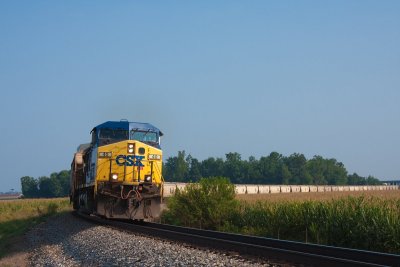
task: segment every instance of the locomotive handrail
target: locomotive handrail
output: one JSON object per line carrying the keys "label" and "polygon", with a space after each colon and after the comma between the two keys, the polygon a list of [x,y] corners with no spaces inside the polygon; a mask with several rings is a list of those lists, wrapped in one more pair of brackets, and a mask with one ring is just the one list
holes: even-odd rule
{"label": "locomotive handrail", "polygon": [[159,173],[161,180],[161,195],[163,199],[164,197],[164,185],[165,181],[161,171],[160,170],[158,166],[158,164],[155,164],[156,167],[155,168],[158,173]]}

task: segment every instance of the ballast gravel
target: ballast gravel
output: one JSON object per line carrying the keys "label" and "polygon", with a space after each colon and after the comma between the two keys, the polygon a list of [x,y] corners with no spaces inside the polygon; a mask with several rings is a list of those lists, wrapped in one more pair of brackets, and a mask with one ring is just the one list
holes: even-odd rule
{"label": "ballast gravel", "polygon": [[29,260],[29,266],[278,266],[270,262],[252,261],[239,257],[209,250],[194,248],[180,243],[144,236],[90,223],[82,219],[76,218],[70,213],[51,218],[45,223],[39,225],[27,234],[27,239],[32,250]]}

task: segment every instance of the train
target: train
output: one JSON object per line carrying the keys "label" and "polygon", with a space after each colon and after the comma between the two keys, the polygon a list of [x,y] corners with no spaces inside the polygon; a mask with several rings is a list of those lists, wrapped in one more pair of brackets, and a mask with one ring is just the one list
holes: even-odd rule
{"label": "train", "polygon": [[[383,190],[400,190],[400,186],[398,185],[342,185],[281,185],[249,184],[235,184],[235,193],[240,195],[241,194],[264,194],[287,193],[296,193],[319,192],[331,192],[354,191],[360,191]],[[163,197],[169,197],[175,194],[177,189],[184,190],[187,184],[185,183],[166,182],[164,185]]]}
{"label": "train", "polygon": [[163,193],[162,160],[161,138],[163,134],[158,128],[149,123],[122,121],[108,121],[94,127],[91,131],[91,142],[79,145],[71,163],[70,196],[70,200],[73,204],[73,208],[82,212],[94,214],[108,218],[137,220],[142,221],[153,221],[160,216]]}

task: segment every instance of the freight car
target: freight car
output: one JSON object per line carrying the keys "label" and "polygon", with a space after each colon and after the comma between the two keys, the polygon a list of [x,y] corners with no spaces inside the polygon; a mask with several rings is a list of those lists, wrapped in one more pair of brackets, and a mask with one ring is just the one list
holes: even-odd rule
{"label": "freight car", "polygon": [[162,153],[160,141],[163,134],[159,129],[148,123],[143,123],[123,121],[108,121],[93,128],[91,132],[91,143],[79,145],[71,165],[70,199],[73,204],[73,208],[84,212],[97,214],[109,218],[144,220],[150,221],[159,216],[163,190],[162,165]]}
{"label": "freight car", "polygon": [[[247,184],[235,184],[235,193],[240,195],[243,194],[264,194],[287,193],[297,193],[320,192],[326,192],[349,191],[356,191],[379,190],[400,190],[400,186],[396,185],[374,186],[343,186],[321,185],[267,185],[259,184],[261,185]],[[164,184],[164,196],[167,197],[173,196],[177,188],[181,190],[185,189],[186,183],[180,183],[168,182]]]}

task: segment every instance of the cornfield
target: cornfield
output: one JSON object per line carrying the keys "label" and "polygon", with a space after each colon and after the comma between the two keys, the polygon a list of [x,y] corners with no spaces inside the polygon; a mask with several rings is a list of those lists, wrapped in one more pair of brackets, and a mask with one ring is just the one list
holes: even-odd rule
{"label": "cornfield", "polygon": [[386,199],[364,196],[354,197],[350,196],[346,198],[334,199],[327,201],[305,201],[257,202],[253,203],[241,202],[238,209],[233,210],[230,217],[220,230],[281,239],[361,249],[393,253],[400,253],[400,199]]}
{"label": "cornfield", "polygon": [[201,179],[200,184],[193,184],[178,192],[168,200],[168,208],[163,214],[161,221],[165,223],[222,231],[304,242],[392,253],[400,253],[400,198],[399,191],[370,192],[353,196],[343,192],[335,193],[266,194],[246,195],[235,198],[234,188],[226,179],[220,178]]}

